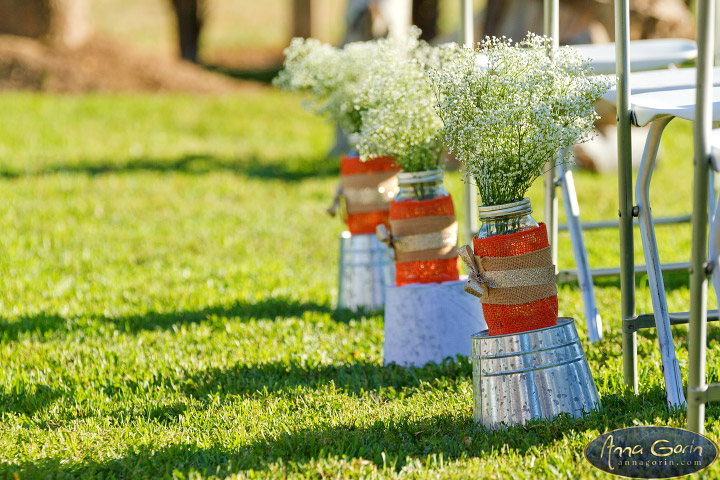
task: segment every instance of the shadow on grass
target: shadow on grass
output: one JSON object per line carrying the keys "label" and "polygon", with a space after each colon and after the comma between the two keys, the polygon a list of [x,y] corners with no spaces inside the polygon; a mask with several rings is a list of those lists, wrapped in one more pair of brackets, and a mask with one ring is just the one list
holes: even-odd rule
{"label": "shadow on grass", "polygon": [[[300,397],[306,394],[308,389],[321,390],[331,385],[334,390],[352,396],[363,396],[372,392],[381,397],[389,399],[408,398],[418,392],[417,388],[427,385],[431,386],[442,380],[442,388],[452,388],[451,383],[466,382],[472,375],[472,366],[467,358],[459,357],[457,361],[449,358],[438,364],[432,363],[420,368],[405,368],[393,364],[386,366],[365,361],[332,365],[301,365],[297,363],[271,362],[256,364],[237,364],[228,368],[211,368],[184,376],[155,377],[150,383],[152,387],[160,389],[179,390],[187,398],[198,402],[202,405],[214,405],[219,401],[235,402],[240,398],[255,396],[262,397],[269,396]],[[154,407],[150,410],[130,411],[119,410],[110,415],[127,421],[133,418],[156,419],[164,425],[185,411],[186,405],[178,403],[164,407]],[[133,379],[120,383],[108,384],[102,388],[104,394],[116,400],[116,404],[126,404],[125,399],[143,395],[148,387],[148,382],[139,383]],[[73,420],[73,416],[62,420]]]}
{"label": "shadow on grass", "polygon": [[255,81],[268,84],[276,77],[282,68],[282,64],[270,66],[266,68],[258,68],[246,69],[230,68],[218,65],[207,64],[203,65],[207,70],[234,78],[234,79]]}
{"label": "shadow on grass", "polygon": [[113,323],[119,331],[130,333],[148,330],[156,330],[169,329],[176,325],[205,322],[213,322],[215,318],[226,318],[243,321],[267,319],[273,320],[291,317],[300,317],[309,312],[320,314],[328,314],[335,322],[346,323],[353,319],[361,318],[366,315],[379,314],[379,312],[363,311],[356,312],[343,309],[336,309],[327,304],[312,302],[304,302],[285,297],[265,298],[255,303],[240,301],[227,305],[211,306],[194,311],[156,312],[147,312],[142,314],[114,317],[94,316],[82,317],[82,325],[78,320],[54,314],[41,314],[10,319],[0,318],[0,342],[16,341],[21,335],[30,334],[40,338],[58,332],[68,332],[78,329],[83,329],[86,325],[91,328],[97,323]]}
{"label": "shadow on grass", "polygon": [[329,314],[334,321],[344,323],[372,312],[341,310],[336,309],[327,304],[323,304],[315,302],[304,302],[286,297],[274,297],[263,299],[254,303],[241,301],[228,305],[212,306],[192,311],[162,312],[149,312],[142,314],[117,317],[101,317],[97,320],[116,324],[118,330],[125,332],[134,332],[146,330],[152,330],[169,329],[176,325],[211,321],[215,318],[225,318],[244,321],[255,320],[274,320],[295,317],[301,317],[306,313]]}
{"label": "shadow on grass", "polygon": [[336,176],[339,171],[339,163],[320,158],[298,158],[275,162],[254,158],[239,160],[218,157],[210,155],[184,155],[176,158],[136,158],[124,160],[83,162],[66,165],[50,165],[40,170],[34,171],[11,170],[5,167],[0,169],[0,178],[12,179],[30,176],[50,175],[59,173],[92,175],[119,174],[129,174],[143,171],[168,173],[175,172],[200,175],[215,172],[227,172],[261,179],[294,182],[306,179],[327,176]]}
{"label": "shadow on grass", "polygon": [[[246,447],[245,451],[257,461],[264,459],[302,462],[331,455],[364,458],[382,467],[384,461],[398,470],[407,463],[407,457],[424,459],[433,454],[442,454],[443,458],[451,460],[466,457],[487,457],[505,448],[523,455],[534,452],[536,448],[543,448],[555,445],[580,432],[594,430],[600,433],[611,430],[635,425],[637,421],[647,424],[659,420],[666,422],[677,416],[677,412],[669,413],[665,406],[662,390],[650,391],[644,399],[630,393],[608,396],[602,399],[604,410],[587,414],[584,418],[577,419],[564,414],[550,420],[539,420],[505,429],[490,430],[477,426],[470,414],[463,413],[438,415],[416,421],[406,419],[378,421],[367,427],[357,427],[352,425],[306,430],[281,434],[273,440],[259,440]],[[239,464],[244,468],[259,468],[246,461]],[[643,411],[636,410],[642,404]]]}
{"label": "shadow on grass", "polygon": [[0,339],[4,342],[16,341],[23,334],[31,334],[39,336],[58,331],[65,332],[72,329],[73,320],[56,314],[42,314],[17,317],[11,321],[5,318],[0,318]]}
{"label": "shadow on grass", "polygon": [[317,389],[331,384],[339,390],[355,395],[391,388],[390,396],[394,396],[402,389],[409,387],[418,387],[425,383],[431,383],[438,379],[453,381],[460,380],[464,381],[472,376],[472,368],[468,358],[460,357],[457,361],[449,358],[440,363],[431,363],[423,367],[407,368],[392,364],[387,366],[366,362],[358,362],[336,365],[302,365],[298,363],[272,362],[257,364],[237,364],[229,368],[212,368],[193,374],[182,381],[184,393],[196,399],[210,398],[219,392],[221,396],[234,395],[247,395],[259,392],[277,392],[295,390],[298,386]]}
{"label": "shadow on grass", "polygon": [[637,424],[667,423],[683,419],[681,413],[667,411],[661,392],[657,390],[640,397],[627,393],[603,397],[604,410],[590,413],[580,420],[563,415],[551,420],[537,421],[503,430],[490,431],[475,425],[470,414],[465,412],[443,414],[417,419],[409,417],[377,420],[368,425],[349,424],[302,429],[290,425],[280,434],[269,434],[264,438],[231,448],[217,444],[206,446],[184,443],[163,447],[148,444],[130,447],[127,456],[104,461],[91,460],[74,464],[58,457],[42,459],[18,465],[0,464],[0,471],[10,475],[17,473],[20,477],[42,475],[73,476],[166,477],[177,471],[184,474],[195,471],[205,475],[225,475],[244,470],[268,471],[278,469],[278,463],[304,465],[319,459],[368,460],[381,469],[384,465],[398,472],[411,459],[426,459],[431,455],[441,455],[446,460],[490,456],[506,450],[522,455],[538,455],[537,450],[558,445],[580,432],[589,431],[600,433]]}
{"label": "shadow on grass", "polygon": [[0,413],[12,412],[18,414],[26,415],[28,417],[32,417],[36,412],[47,409],[58,399],[62,396],[67,396],[67,393],[43,384],[33,384],[26,387],[19,391],[14,391],[10,393],[0,393]]}

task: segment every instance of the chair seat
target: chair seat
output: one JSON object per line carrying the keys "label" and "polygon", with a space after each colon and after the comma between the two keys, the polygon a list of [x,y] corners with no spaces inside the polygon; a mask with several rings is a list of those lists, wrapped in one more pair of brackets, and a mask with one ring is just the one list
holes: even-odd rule
{"label": "chair seat", "polygon": [[[694,41],[686,39],[650,39],[631,41],[629,45],[629,54],[631,71],[651,70],[664,68],[697,58],[697,46]],[[591,59],[591,65],[597,74],[615,74],[615,43],[589,44],[573,45],[573,47],[579,49],[583,55]]]}
{"label": "chair seat", "polygon": [[[655,120],[666,117],[674,117],[694,121],[695,113],[696,88],[685,88],[674,90],[656,91],[631,95],[630,101],[632,121],[637,126],[644,126]],[[714,122],[720,121],[720,86],[714,86],[712,90],[712,117]]]}
{"label": "chair seat", "polygon": [[[695,88],[696,82],[697,72],[695,68],[681,68],[683,69],[657,70],[635,73],[631,73],[629,83],[633,95],[650,92],[660,92],[669,90]],[[602,99],[615,104],[616,98],[616,90],[613,86],[610,90],[603,95]],[[713,71],[714,86],[720,86],[720,67],[715,67]]]}

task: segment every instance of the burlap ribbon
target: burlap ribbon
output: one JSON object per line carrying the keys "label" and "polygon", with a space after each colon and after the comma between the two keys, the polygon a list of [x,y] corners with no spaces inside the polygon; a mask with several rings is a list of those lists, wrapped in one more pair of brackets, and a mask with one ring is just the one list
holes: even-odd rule
{"label": "burlap ribbon", "polygon": [[327,210],[328,214],[335,216],[340,206],[340,200],[344,196],[347,214],[365,213],[377,211],[389,211],[389,204],[397,190],[397,177],[395,171],[382,171],[381,172],[345,175],[341,176],[341,182],[336,189],[332,204]]}
{"label": "burlap ribbon", "polygon": [[550,297],[557,294],[557,288],[555,280],[555,268],[552,262],[552,257],[550,246],[545,248],[521,255],[506,257],[485,257],[475,256],[472,249],[468,244],[458,249],[458,253],[470,271],[468,282],[465,287],[465,291],[479,298],[482,304],[514,305],[527,303]]}
{"label": "burlap ribbon", "polygon": [[378,225],[376,229],[377,237],[395,250],[395,262],[406,262],[453,258],[457,257],[456,251],[458,226],[454,216],[433,216],[399,220],[390,220],[390,230],[384,225]]}

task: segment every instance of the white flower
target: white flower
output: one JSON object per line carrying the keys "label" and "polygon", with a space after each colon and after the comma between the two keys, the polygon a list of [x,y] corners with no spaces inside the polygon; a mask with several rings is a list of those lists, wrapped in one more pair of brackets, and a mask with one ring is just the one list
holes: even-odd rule
{"label": "white flower", "polygon": [[481,53],[470,47],[462,48],[445,66],[430,71],[437,99],[437,109],[444,123],[443,134],[449,148],[465,166],[467,174],[474,177],[484,205],[508,203],[522,199],[533,181],[543,173],[544,165],[548,162],[558,165],[569,161],[570,145],[592,139],[595,115],[594,105],[611,84],[610,76],[594,76],[588,61],[575,49],[564,47],[551,52],[549,38],[530,35],[523,41],[515,45],[509,40],[488,37],[481,44]]}
{"label": "white flower", "polygon": [[430,68],[439,68],[458,47],[448,46],[434,48],[419,40],[419,30],[413,28],[408,37],[391,37],[376,42],[374,55],[368,66],[368,74],[363,83],[358,86],[356,102],[361,112],[361,126],[357,148],[363,159],[391,154],[404,171],[419,171],[437,168],[442,149],[441,134],[442,123],[434,107],[436,100],[426,71]]}
{"label": "white flower", "polygon": [[346,45],[342,50],[312,39],[293,38],[289,47],[284,52],[286,56],[284,68],[273,82],[275,86],[290,91],[303,91],[311,94],[312,100],[308,106],[320,115],[326,116],[337,122],[348,135],[359,132],[360,127],[360,113],[354,104],[358,86],[362,82],[367,72],[366,66],[372,58],[375,46],[372,42],[359,42]]}

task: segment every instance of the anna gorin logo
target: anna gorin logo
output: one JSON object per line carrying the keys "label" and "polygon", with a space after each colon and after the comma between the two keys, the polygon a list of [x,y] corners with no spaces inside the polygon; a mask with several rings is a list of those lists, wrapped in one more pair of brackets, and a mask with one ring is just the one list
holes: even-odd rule
{"label": "anna gorin logo", "polygon": [[596,468],[615,475],[633,478],[670,478],[694,473],[709,467],[718,456],[718,447],[713,441],[702,435],[679,428],[654,426],[641,426],[615,430],[601,435],[590,442],[585,449],[585,457]]}

